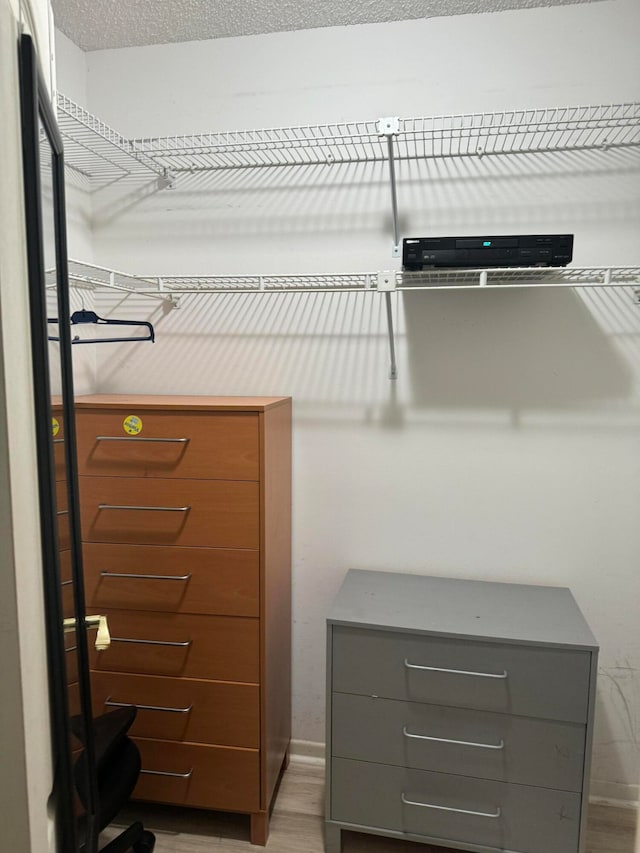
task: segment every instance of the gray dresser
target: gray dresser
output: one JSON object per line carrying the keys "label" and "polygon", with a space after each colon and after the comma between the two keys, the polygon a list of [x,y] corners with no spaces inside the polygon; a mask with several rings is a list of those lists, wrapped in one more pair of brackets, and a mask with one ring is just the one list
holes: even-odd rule
{"label": "gray dresser", "polygon": [[598,646],[569,589],[460,580],[407,574],[350,570],[327,619],[327,762],[326,853],[340,853],[342,829],[413,840],[478,853],[584,853]]}

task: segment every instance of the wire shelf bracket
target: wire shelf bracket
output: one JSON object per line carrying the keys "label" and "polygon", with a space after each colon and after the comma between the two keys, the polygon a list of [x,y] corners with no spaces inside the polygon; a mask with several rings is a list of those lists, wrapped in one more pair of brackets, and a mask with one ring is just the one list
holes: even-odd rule
{"label": "wire shelf bracket", "polygon": [[399,117],[388,117],[379,119],[377,125],[379,135],[386,137],[389,168],[392,210],[393,238],[392,257],[397,258],[401,256],[398,216],[397,191],[395,164],[394,138],[398,135],[400,127],[400,121]]}

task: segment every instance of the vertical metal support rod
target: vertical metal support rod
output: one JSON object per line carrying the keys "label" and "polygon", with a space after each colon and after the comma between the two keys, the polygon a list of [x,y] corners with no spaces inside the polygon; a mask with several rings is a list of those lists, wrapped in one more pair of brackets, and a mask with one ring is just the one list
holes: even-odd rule
{"label": "vertical metal support rod", "polygon": [[391,192],[393,231],[393,238],[394,242],[392,252],[393,257],[400,257],[398,217],[397,190],[395,166],[395,156],[393,138],[392,134],[388,134],[387,139]]}
{"label": "vertical metal support rod", "polygon": [[385,299],[387,318],[390,355],[390,363],[389,380],[397,380],[397,370],[395,350],[394,330],[393,325],[393,318],[390,292],[384,292]]}

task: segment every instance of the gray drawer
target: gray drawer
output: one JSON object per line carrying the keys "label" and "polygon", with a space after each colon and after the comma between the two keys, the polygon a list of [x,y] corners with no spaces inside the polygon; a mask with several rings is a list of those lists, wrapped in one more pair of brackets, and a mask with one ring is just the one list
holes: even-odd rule
{"label": "gray drawer", "polygon": [[334,691],[493,711],[580,723],[586,723],[589,690],[590,652],[463,640],[334,626],[332,666]]}
{"label": "gray drawer", "polygon": [[495,780],[579,792],[582,788],[584,757],[585,727],[579,724],[541,720],[494,713],[339,693],[333,693],[331,754],[339,757]]}
{"label": "gray drawer", "polygon": [[332,759],[330,820],[406,833],[434,843],[447,841],[525,853],[577,853],[581,798],[578,794],[548,789],[489,781],[342,759]]}

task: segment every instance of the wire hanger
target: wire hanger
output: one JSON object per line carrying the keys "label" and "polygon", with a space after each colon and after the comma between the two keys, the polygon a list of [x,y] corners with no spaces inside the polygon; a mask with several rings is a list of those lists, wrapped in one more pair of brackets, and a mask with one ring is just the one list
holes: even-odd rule
{"label": "wire hanger", "polygon": [[[144,336],[93,338],[82,339],[76,337],[70,342],[74,344],[95,344],[99,343],[155,341],[155,333],[151,323],[144,321],[109,319],[101,318],[93,311],[83,309],[72,314],[70,319],[71,325],[84,324],[91,324],[117,326],[135,326],[144,327],[148,330],[148,334]],[[58,318],[48,318],[48,323],[58,324]],[[60,341],[59,337],[49,336],[48,341]]]}

